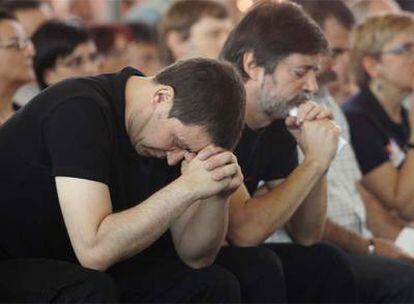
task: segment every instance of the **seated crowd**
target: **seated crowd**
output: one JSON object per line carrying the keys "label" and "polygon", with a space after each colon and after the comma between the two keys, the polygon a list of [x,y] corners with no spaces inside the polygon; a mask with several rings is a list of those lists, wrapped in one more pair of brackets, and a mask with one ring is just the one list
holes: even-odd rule
{"label": "seated crowd", "polygon": [[2,207],[0,238],[0,302],[165,303],[199,302],[226,303],[414,303],[414,149],[414,106],[411,101],[414,88],[414,14],[402,10],[394,0],[260,0],[239,16],[232,11],[225,0],[171,0],[155,26],[142,20],[115,23],[87,22],[76,16],[61,18],[47,0],[0,0],[0,203]]}

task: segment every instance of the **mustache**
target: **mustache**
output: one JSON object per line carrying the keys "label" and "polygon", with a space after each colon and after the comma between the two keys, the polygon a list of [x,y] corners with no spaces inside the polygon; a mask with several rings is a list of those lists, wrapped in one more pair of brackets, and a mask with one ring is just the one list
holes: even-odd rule
{"label": "mustache", "polygon": [[303,93],[299,93],[296,97],[292,99],[290,103],[292,103],[297,106],[307,101],[315,99],[314,98],[314,94],[309,92],[301,92]]}
{"label": "mustache", "polygon": [[324,72],[319,75],[317,80],[319,84],[323,85],[333,81],[336,81],[338,78],[337,74],[333,71],[327,71],[325,72]]}

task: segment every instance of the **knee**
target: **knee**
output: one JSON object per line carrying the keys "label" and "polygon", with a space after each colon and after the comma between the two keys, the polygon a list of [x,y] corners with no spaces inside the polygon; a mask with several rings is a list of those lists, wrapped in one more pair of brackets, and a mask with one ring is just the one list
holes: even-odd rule
{"label": "knee", "polygon": [[332,245],[325,243],[319,243],[309,247],[310,254],[316,257],[315,261],[319,261],[324,265],[319,269],[325,269],[328,271],[336,270],[334,271],[342,274],[347,273],[351,276],[353,276],[351,262],[350,258],[345,252],[338,248]]}
{"label": "knee", "polygon": [[228,302],[239,302],[241,298],[241,294],[240,285],[238,280],[234,274],[219,266],[214,265],[195,271],[194,275],[195,275],[194,279],[198,281],[205,286],[209,286],[207,287],[214,292],[211,293],[215,294],[220,293],[220,298],[224,299]]}
{"label": "knee", "polygon": [[91,302],[110,303],[117,302],[117,292],[115,284],[111,277],[106,273],[93,270],[87,270],[83,278],[83,285],[88,291],[88,301]]}

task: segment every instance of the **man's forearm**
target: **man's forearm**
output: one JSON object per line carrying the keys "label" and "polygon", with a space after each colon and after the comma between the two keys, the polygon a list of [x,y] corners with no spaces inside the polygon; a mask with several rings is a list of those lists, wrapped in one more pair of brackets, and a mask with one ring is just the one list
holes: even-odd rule
{"label": "man's forearm", "polygon": [[[90,242],[82,244],[82,246],[74,246],[78,258],[83,266],[91,268],[102,270],[114,264],[138,253],[148,247],[160,237],[169,227],[174,220],[179,216],[193,203],[194,199],[190,191],[185,190],[176,180],[153,195],[143,202],[136,206],[127,210],[105,216],[99,225],[94,237],[89,238]],[[86,236],[83,240],[87,240]]]}
{"label": "man's forearm", "polygon": [[220,196],[214,196],[210,198],[200,201],[192,206],[179,217],[173,224],[171,229],[177,252],[186,263],[196,268],[203,267],[211,264],[214,260],[222,244],[227,232],[228,220],[228,199]]}
{"label": "man's forearm", "polygon": [[414,219],[414,149],[409,149],[406,155],[406,158],[402,167],[398,172],[398,182],[396,192],[397,203],[399,212],[401,216],[408,220]]}
{"label": "man's forearm", "polygon": [[347,251],[354,254],[368,254],[368,247],[370,243],[368,240],[359,235],[344,228],[333,222],[329,219],[327,219],[325,225],[323,236],[323,240],[330,242]]}
{"label": "man's forearm", "polygon": [[326,218],[327,198],[327,179],[325,174],[318,181],[315,185],[312,190],[299,207],[292,217],[287,226],[290,234],[296,243],[303,245],[311,245],[320,241],[322,237]]}
{"label": "man's forearm", "polygon": [[263,242],[278,229],[285,225],[291,218],[305,198],[306,198],[324,173],[324,169],[318,163],[311,161],[304,161],[281,183],[265,194],[260,196],[251,198],[241,203],[232,201],[231,223],[229,227],[229,241],[235,244],[246,246],[252,246],[257,245]]}
{"label": "man's forearm", "polygon": [[394,241],[404,227],[405,223],[395,215],[391,214],[391,211],[384,208],[384,206],[378,201],[374,195],[369,192],[358,182],[357,187],[366,208],[367,226],[377,238],[378,237],[392,240]]}

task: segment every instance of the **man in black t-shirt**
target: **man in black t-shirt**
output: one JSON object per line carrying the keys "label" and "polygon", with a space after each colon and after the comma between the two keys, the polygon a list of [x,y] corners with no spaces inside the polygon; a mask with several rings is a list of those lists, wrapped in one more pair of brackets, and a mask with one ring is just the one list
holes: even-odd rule
{"label": "man in black t-shirt", "polygon": [[[245,178],[244,186],[240,187],[231,198],[228,240],[233,244],[247,246],[259,245],[271,237],[279,229],[284,227],[297,244],[265,244],[279,256],[283,266],[286,286],[274,286],[282,291],[280,301],[297,302],[357,302],[355,282],[348,259],[341,251],[324,244],[316,244],[322,236],[326,214],[326,172],[336,152],[339,129],[333,121],[331,112],[324,107],[309,100],[318,88],[316,79],[321,57],[329,48],[321,30],[299,6],[289,2],[264,1],[248,12],[229,36],[222,50],[221,57],[233,63],[243,77],[247,98],[246,124],[242,137],[235,150]],[[304,162],[298,165],[296,143],[306,156]],[[288,116],[293,107],[298,107],[297,117]]]}
{"label": "man in black t-shirt", "polygon": [[[244,108],[244,93],[242,84],[230,65],[207,59],[195,59],[181,62],[164,69],[153,78],[148,78],[131,68],[126,68],[119,73],[64,81],[47,89],[36,97],[0,129],[0,190],[2,194],[2,229],[0,233],[0,249],[5,258],[36,257],[76,262],[87,268],[109,271],[120,290],[121,301],[239,301],[238,283],[231,274],[216,266],[195,270],[190,268],[206,267],[213,262],[226,233],[228,196],[240,185],[242,178],[235,156],[224,149],[232,149],[238,138],[243,124]],[[166,163],[155,158],[166,158],[170,166],[182,161],[182,175],[164,187],[170,180]],[[174,248],[181,260],[160,259],[150,252],[170,251],[174,252]]]}

